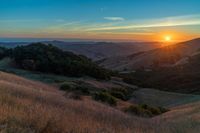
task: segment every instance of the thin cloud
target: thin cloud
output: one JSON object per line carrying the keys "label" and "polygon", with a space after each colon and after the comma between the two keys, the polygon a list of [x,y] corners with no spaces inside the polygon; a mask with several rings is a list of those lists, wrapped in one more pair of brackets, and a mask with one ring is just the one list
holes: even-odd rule
{"label": "thin cloud", "polygon": [[118,26],[99,27],[94,27],[87,30],[89,31],[98,31],[115,30],[126,30],[131,29],[144,28],[148,28],[165,27],[182,26],[200,25],[200,15],[190,15],[186,16],[181,16],[169,17],[157,19],[145,20],[135,21],[131,21],[127,23],[124,23]]}
{"label": "thin cloud", "polygon": [[116,21],[124,21],[125,19],[121,17],[104,17],[105,20]]}
{"label": "thin cloud", "polygon": [[148,32],[116,32],[118,33],[114,32],[104,32],[102,33],[107,34],[120,35],[153,35],[156,33]]}

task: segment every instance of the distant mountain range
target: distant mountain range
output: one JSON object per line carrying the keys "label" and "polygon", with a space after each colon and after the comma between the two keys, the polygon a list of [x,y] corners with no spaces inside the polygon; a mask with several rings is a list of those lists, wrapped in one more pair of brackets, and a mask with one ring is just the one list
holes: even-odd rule
{"label": "distant mountain range", "polygon": [[[125,56],[135,53],[144,51],[148,51],[153,49],[158,48],[162,46],[161,43],[155,42],[117,42],[119,43],[113,42],[70,42],[58,41],[54,40],[56,41],[42,41],[42,43],[49,44],[51,44],[60,48],[63,50],[68,51],[70,51],[76,54],[84,55],[91,59],[96,61],[99,60],[112,57]],[[21,45],[27,45],[31,43],[29,42],[0,42],[0,46],[10,47],[11,48]]]}

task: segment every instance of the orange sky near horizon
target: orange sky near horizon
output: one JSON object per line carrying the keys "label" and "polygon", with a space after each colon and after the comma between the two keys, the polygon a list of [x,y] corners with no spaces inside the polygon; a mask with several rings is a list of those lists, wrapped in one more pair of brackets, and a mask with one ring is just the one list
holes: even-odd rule
{"label": "orange sky near horizon", "polygon": [[[118,41],[141,41],[150,42],[148,41],[157,42],[169,42],[173,43],[185,41],[200,37],[198,34],[185,33],[176,31],[172,31],[168,30],[169,31],[161,31],[156,33],[148,34],[141,34],[127,33],[121,34],[123,33],[101,33],[103,34],[90,33],[82,35],[84,33],[76,34],[59,34],[59,33],[55,35],[56,34],[42,34],[44,33],[31,34],[19,35],[21,34],[15,35],[9,34],[5,36],[7,37],[11,36],[9,37],[22,38],[57,38],[66,39],[70,38],[79,39],[98,40]],[[166,41],[166,37],[168,37],[168,35],[171,39],[168,41]]]}

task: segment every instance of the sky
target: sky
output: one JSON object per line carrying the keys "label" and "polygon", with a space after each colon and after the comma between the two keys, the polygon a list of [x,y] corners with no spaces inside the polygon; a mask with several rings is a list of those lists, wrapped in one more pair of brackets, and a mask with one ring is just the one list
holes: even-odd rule
{"label": "sky", "polygon": [[193,38],[200,37],[200,0],[0,0],[0,38],[54,38],[77,39],[122,40],[152,41],[162,41],[167,36],[174,39],[171,40],[177,41],[188,40]]}

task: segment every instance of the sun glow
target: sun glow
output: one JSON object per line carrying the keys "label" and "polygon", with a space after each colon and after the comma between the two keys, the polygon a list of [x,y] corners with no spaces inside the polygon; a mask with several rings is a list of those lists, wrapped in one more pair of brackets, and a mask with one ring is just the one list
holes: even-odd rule
{"label": "sun glow", "polygon": [[168,35],[164,37],[164,39],[167,43],[168,42],[172,41],[172,37],[169,35]]}

